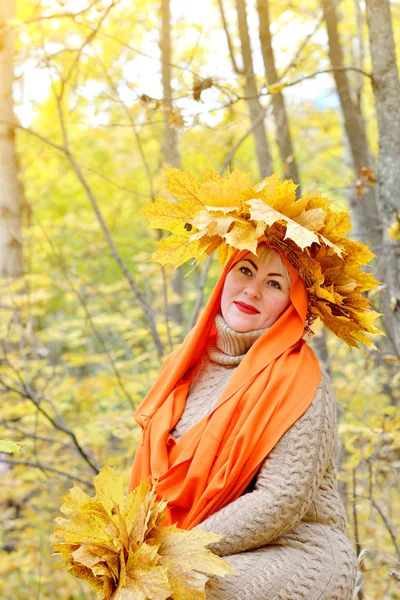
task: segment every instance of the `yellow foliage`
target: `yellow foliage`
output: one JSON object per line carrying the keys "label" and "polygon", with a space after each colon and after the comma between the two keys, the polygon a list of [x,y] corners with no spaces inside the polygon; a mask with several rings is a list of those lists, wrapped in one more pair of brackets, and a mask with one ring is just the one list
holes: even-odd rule
{"label": "yellow foliage", "polygon": [[395,241],[399,240],[400,238],[400,219],[398,216],[397,219],[391,224],[387,230],[387,233],[388,237]]}
{"label": "yellow foliage", "polygon": [[208,578],[205,574],[222,576],[234,571],[225,561],[206,549],[207,544],[219,540],[220,536],[197,529],[193,531],[180,530],[175,526],[164,526],[166,502],[157,500],[155,491],[148,482],[141,484],[126,497],[122,477],[118,477],[111,468],[105,466],[94,480],[96,494],[94,498],[87,495],[76,484],[64,497],[64,502],[60,509],[69,519],[57,518],[58,528],[50,538],[56,552],[62,555],[65,561],[64,567],[74,576],[87,581],[98,597],[107,600],[167,600],[205,599],[204,587]]}

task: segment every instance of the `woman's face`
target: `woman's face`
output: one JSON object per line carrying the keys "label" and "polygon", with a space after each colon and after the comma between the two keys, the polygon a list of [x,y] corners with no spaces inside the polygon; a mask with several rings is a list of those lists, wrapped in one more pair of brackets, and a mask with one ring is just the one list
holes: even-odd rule
{"label": "woman's face", "polygon": [[224,319],[231,328],[238,332],[245,332],[270,327],[286,309],[290,303],[290,288],[289,277],[277,251],[272,251],[272,255],[259,256],[249,253],[233,266],[226,277],[221,300],[221,312]]}

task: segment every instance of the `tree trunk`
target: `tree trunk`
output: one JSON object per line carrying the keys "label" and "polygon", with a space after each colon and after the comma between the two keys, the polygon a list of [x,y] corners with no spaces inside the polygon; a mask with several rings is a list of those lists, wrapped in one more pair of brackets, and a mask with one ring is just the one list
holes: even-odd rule
{"label": "tree trunk", "polygon": [[13,78],[14,30],[6,23],[10,19],[16,19],[16,7],[15,0],[0,0],[0,153],[0,277],[16,277],[22,273],[22,244],[21,221],[21,191],[18,179],[18,172],[15,145],[15,127],[11,124],[15,121],[13,109]]}
{"label": "tree trunk", "polygon": [[261,105],[258,96],[258,90],[253,65],[251,47],[247,19],[245,0],[236,0],[236,5],[238,17],[239,32],[241,43],[245,83],[244,87],[246,95],[248,98],[248,107],[251,120],[253,126],[256,145],[260,176],[264,178],[272,173],[272,163],[269,149],[265,124],[264,109]]}
{"label": "tree trunk", "polygon": [[237,74],[244,76],[244,89],[247,100],[248,111],[251,120],[255,143],[260,175],[263,178],[272,174],[272,162],[268,144],[266,127],[265,122],[265,110],[262,106],[259,100],[259,93],[253,67],[251,47],[247,21],[245,0],[236,0],[236,5],[238,18],[239,32],[241,42],[243,70],[239,68],[236,62],[223,6],[222,0],[218,0],[223,25],[227,39],[231,59],[233,68]]}
{"label": "tree trunk", "polygon": [[[355,55],[353,59],[353,66],[361,70],[362,70],[364,65],[365,49],[363,34],[363,25],[364,21],[360,5],[360,0],[353,0],[353,3],[356,16],[356,20],[357,34],[355,39],[357,40],[356,44]],[[355,91],[358,107],[361,108],[361,95],[364,83],[365,76],[360,72],[356,74],[356,89]]]}
{"label": "tree trunk", "polygon": [[[172,126],[171,117],[173,109],[172,98],[171,73],[171,23],[170,0],[162,0],[161,8],[162,26],[160,45],[162,57],[162,76],[163,94],[164,136],[163,140],[162,151],[164,162],[170,166],[181,169],[181,161],[177,141],[176,129]],[[172,288],[174,292],[180,299],[180,301],[170,303],[168,309],[168,316],[176,323],[183,326],[183,320],[182,301],[184,290],[184,278],[182,269],[178,268],[174,274],[172,280]]]}
{"label": "tree trunk", "polygon": [[[289,178],[299,184],[299,177],[296,160],[293,148],[284,98],[283,93],[279,92],[272,95],[272,107],[276,130],[276,140],[278,145],[285,178]],[[275,60],[270,29],[269,6],[269,0],[257,0],[257,8],[259,19],[259,33],[266,78],[269,87],[278,81],[278,76],[275,64]],[[297,195],[301,195],[299,187]]]}
{"label": "tree trunk", "polygon": [[379,212],[384,228],[383,236],[384,266],[385,281],[388,287],[382,298],[385,328],[394,350],[400,358],[400,243],[390,240],[386,234],[386,230],[400,212],[399,192],[400,188],[400,113],[399,109],[400,89],[399,75],[397,70],[396,55],[389,0],[366,0],[366,6],[372,64],[373,86],[377,116],[379,140],[378,191],[377,199]]}
{"label": "tree trunk", "polygon": [[[346,71],[342,70],[337,70],[333,72],[343,116],[344,126],[348,140],[353,164],[359,179],[361,168],[374,168],[374,162],[369,149],[364,120],[359,107],[352,97],[349,81]],[[381,225],[378,213],[375,188],[369,187],[368,192],[358,197],[355,190],[350,196],[350,202],[353,213],[354,234],[359,241],[368,242],[376,252],[380,247],[382,238],[380,229]],[[338,18],[336,8],[336,3],[331,0],[321,0],[323,10],[327,28],[329,45],[329,56],[332,68],[344,68],[343,54],[338,33]]]}

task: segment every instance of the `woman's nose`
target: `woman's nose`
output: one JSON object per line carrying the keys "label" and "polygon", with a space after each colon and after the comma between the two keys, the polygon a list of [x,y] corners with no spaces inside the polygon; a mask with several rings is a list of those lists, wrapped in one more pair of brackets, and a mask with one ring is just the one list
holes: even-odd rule
{"label": "woman's nose", "polygon": [[253,282],[249,284],[248,284],[245,289],[244,291],[247,296],[252,298],[256,298],[260,297],[260,291],[259,286],[257,283]]}

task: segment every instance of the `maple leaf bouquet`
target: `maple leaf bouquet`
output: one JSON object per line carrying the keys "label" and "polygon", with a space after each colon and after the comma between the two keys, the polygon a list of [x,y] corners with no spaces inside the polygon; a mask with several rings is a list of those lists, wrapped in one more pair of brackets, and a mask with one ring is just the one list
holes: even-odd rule
{"label": "maple leaf bouquet", "polygon": [[200,600],[206,598],[204,588],[209,575],[223,575],[235,572],[226,562],[206,548],[207,544],[220,540],[221,536],[198,529],[186,531],[174,526],[164,526],[166,502],[157,500],[156,492],[149,481],[141,484],[128,495],[124,494],[123,479],[115,474],[114,470],[106,465],[94,479],[96,495],[92,498],[75,485],[65,496],[60,511],[69,518],[59,517],[55,519],[59,526],[49,538],[56,553],[61,554],[65,561],[64,567],[77,578],[87,580],[98,598],[106,600],[165,600],[169,598],[176,600]]}

